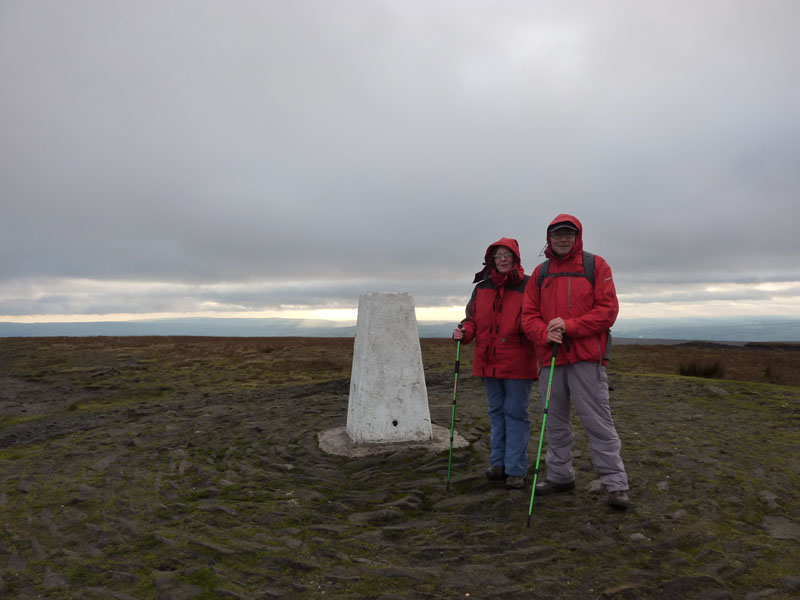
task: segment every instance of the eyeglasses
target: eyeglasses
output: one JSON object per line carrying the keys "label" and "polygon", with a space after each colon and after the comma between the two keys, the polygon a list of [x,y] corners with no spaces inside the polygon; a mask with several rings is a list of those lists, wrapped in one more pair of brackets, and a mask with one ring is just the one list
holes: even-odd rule
{"label": "eyeglasses", "polygon": [[572,230],[566,229],[558,229],[560,230],[551,231],[549,235],[552,238],[563,238],[574,237],[576,236],[576,232]]}
{"label": "eyeglasses", "polygon": [[514,254],[507,252],[499,252],[495,254],[494,253],[493,258],[496,260],[509,259],[513,258]]}

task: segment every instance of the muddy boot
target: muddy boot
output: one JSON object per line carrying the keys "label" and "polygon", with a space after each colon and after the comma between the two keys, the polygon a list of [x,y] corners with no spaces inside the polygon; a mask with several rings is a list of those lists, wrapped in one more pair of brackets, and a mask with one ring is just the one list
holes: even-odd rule
{"label": "muddy boot", "polygon": [[508,476],[506,480],[505,485],[506,489],[510,489],[514,490],[523,489],[525,485],[526,478],[523,476]]}
{"label": "muddy boot", "polygon": [[607,504],[612,507],[617,509],[626,510],[633,507],[626,490],[610,491],[607,497]]}
{"label": "muddy boot", "polygon": [[485,471],[485,475],[489,480],[494,481],[501,481],[505,479],[506,475],[503,466],[491,466]]}
{"label": "muddy boot", "polygon": [[537,483],[535,493],[537,495],[544,495],[567,492],[573,490],[575,486],[575,481],[564,483],[556,483],[546,479],[543,482]]}

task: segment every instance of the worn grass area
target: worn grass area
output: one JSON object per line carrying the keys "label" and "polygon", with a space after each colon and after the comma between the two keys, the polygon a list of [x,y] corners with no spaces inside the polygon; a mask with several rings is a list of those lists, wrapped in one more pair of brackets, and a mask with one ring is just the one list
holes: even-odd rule
{"label": "worn grass area", "polygon": [[[623,514],[607,508],[597,487],[584,434],[576,421],[575,467],[580,476],[575,493],[535,499],[530,529],[526,525],[531,491],[510,492],[482,478],[489,454],[489,424],[480,381],[471,376],[471,346],[463,347],[456,427],[472,444],[454,454],[451,490],[446,492],[447,452],[407,451],[355,460],[325,454],[317,448],[316,433],[345,423],[353,339],[267,338],[6,338],[0,344],[0,598],[457,598],[747,598],[794,599],[800,571],[800,462],[797,456],[800,386],[765,382],[764,364],[788,376],[799,371],[798,353],[767,348],[737,348],[617,346],[609,371],[613,407],[636,508]],[[421,340],[432,421],[450,425],[455,346],[448,340]],[[723,363],[726,380],[678,376],[680,362]],[[530,459],[533,464],[540,420],[534,416]]]}
{"label": "worn grass area", "polygon": [[[349,373],[352,357],[352,339],[271,338],[135,337],[93,337],[89,338],[8,338],[3,341],[3,351],[0,361],[6,360],[14,373],[32,380],[52,384],[68,383],[73,388],[131,393],[160,393],[184,388],[188,385],[208,391],[230,386],[245,389],[271,384],[322,381]],[[124,371],[125,377],[115,377]]]}
{"label": "worn grass area", "polygon": [[800,344],[781,344],[754,343],[743,346],[737,346],[699,342],[676,345],[618,345],[613,348],[611,368],[620,372],[680,374],[682,365],[712,366],[718,364],[724,379],[800,386]]}

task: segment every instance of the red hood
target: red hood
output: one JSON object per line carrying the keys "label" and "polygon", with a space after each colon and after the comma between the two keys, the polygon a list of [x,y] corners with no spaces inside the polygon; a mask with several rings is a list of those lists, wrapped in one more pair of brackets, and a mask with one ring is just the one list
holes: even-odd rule
{"label": "red hood", "polygon": [[519,245],[516,239],[503,237],[489,246],[486,251],[484,258],[484,264],[492,264],[490,256],[494,254],[493,249],[498,246],[504,246],[510,249],[515,256],[518,265],[521,261]]}
{"label": "red hood", "polygon": [[[569,255],[563,258],[567,259],[583,251],[582,232],[582,224],[577,218],[571,215],[562,213],[553,219],[548,226],[547,231],[553,226],[559,223],[567,222],[575,226],[578,230],[575,243]],[[556,255],[552,251],[549,242],[549,238],[546,233],[546,240],[547,246],[544,255],[551,259],[557,259]]]}
{"label": "red hood", "polygon": [[495,272],[493,267],[494,263],[492,256],[494,253],[493,249],[498,246],[505,246],[515,255],[516,263],[514,270],[519,272],[520,279],[525,272],[521,264],[521,258],[519,249],[519,245],[516,239],[504,237],[488,246],[484,258],[484,265],[483,269],[475,274],[474,283],[491,276],[492,273]]}

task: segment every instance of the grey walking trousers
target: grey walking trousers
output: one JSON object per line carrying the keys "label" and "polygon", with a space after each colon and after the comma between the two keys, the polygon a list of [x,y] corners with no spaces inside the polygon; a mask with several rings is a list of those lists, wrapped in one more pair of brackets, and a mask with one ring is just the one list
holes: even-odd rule
{"label": "grey walking trousers", "polygon": [[[570,365],[557,365],[553,374],[546,425],[547,453],[545,459],[548,479],[556,483],[574,482],[575,474],[572,462],[572,450],[574,438],[570,421],[570,411],[573,404],[587,434],[592,461],[602,483],[608,491],[627,490],[629,486],[621,454],[621,444],[611,414],[609,403],[608,381],[605,368],[601,363],[580,362]],[[551,370],[549,366],[541,370],[539,382],[540,397],[543,409]]]}

